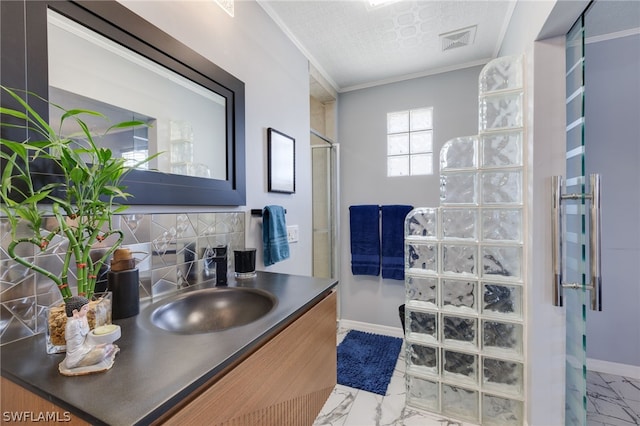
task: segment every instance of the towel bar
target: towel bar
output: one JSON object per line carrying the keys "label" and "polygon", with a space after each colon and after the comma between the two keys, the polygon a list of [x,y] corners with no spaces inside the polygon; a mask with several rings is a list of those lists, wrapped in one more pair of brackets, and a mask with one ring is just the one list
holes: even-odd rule
{"label": "towel bar", "polygon": [[[251,216],[262,216],[263,210],[264,209],[251,209]],[[287,213],[287,211],[285,208],[285,213]]]}

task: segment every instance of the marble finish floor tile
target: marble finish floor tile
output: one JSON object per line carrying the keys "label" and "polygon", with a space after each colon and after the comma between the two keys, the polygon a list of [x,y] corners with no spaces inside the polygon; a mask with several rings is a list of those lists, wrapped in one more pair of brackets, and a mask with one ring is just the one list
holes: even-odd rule
{"label": "marble finish floor tile", "polygon": [[[315,421],[313,426],[470,426],[474,424],[467,423],[418,410],[405,406],[405,365],[403,345],[385,397],[380,395],[340,385],[336,386]],[[617,426],[640,425],[640,381],[624,377],[589,371],[587,376],[588,388],[587,426]],[[339,329],[338,334],[338,345],[349,330]]]}
{"label": "marble finish floor tile", "polygon": [[[314,423],[314,426],[441,426],[472,426],[471,424],[463,423],[425,412],[416,410],[405,406],[405,352],[403,344],[385,396],[337,384]],[[338,329],[337,344],[343,340],[349,330]]]}
{"label": "marble finish floor tile", "polygon": [[588,399],[587,412],[588,426],[617,426],[640,425],[640,381],[625,377],[590,371],[587,374],[587,395]]}

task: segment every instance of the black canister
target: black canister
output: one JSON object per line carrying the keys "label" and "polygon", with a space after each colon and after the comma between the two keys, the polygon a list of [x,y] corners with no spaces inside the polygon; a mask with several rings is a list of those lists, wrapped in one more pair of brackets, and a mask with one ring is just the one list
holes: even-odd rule
{"label": "black canister", "polygon": [[256,249],[246,249],[242,250],[234,250],[234,260],[235,274],[236,278],[250,278],[256,276],[255,266],[256,254]]}
{"label": "black canister", "polygon": [[112,293],[112,298],[113,302],[112,309],[112,316],[113,320],[127,318],[139,314],[139,273],[135,266],[135,260],[128,249],[117,249],[114,253],[114,257],[111,264],[111,269],[108,274],[108,288]]}

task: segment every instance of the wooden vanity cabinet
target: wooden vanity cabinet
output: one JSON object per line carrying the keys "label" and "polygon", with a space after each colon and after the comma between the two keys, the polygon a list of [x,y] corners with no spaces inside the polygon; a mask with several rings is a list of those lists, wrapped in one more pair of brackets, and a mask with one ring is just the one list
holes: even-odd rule
{"label": "wooden vanity cabinet", "polygon": [[337,378],[336,333],[336,292],[334,291],[213,384],[207,384],[194,394],[193,398],[168,417],[160,420],[157,424],[177,425],[198,424],[234,426],[247,425],[297,425],[312,425],[317,416],[336,384]]}
{"label": "wooden vanity cabinet", "polygon": [[4,377],[0,377],[0,408],[2,415],[0,424],[32,424],[36,423],[45,424],[61,424],[73,426],[89,426],[90,424],[81,419],[74,414],[47,400],[17,384],[9,380]]}

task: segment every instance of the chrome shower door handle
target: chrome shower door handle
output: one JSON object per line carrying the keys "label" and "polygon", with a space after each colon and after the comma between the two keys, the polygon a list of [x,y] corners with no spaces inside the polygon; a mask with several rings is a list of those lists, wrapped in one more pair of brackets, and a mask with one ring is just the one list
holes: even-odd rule
{"label": "chrome shower door handle", "polygon": [[602,302],[601,298],[602,294],[601,259],[601,216],[600,175],[593,173],[590,177],[591,200],[590,213],[590,240],[589,249],[591,305],[591,310],[602,311]]}
{"label": "chrome shower door handle", "polygon": [[562,239],[562,216],[561,207],[563,180],[562,176],[552,176],[552,197],[551,214],[552,250],[552,271],[553,275],[552,279],[553,287],[553,302],[554,306],[563,306],[563,289],[562,285],[563,277],[563,262]]}
{"label": "chrome shower door handle", "polygon": [[590,304],[591,310],[602,311],[602,287],[601,264],[601,214],[600,175],[593,173],[590,177],[590,194],[562,194],[564,184],[562,176],[552,176],[552,201],[551,208],[552,218],[551,225],[552,241],[553,305],[558,306],[563,306],[563,288],[583,288],[581,283],[563,283],[563,236],[564,232],[562,204],[562,200],[590,200],[589,211],[589,277],[590,281],[585,288],[591,292]]}

